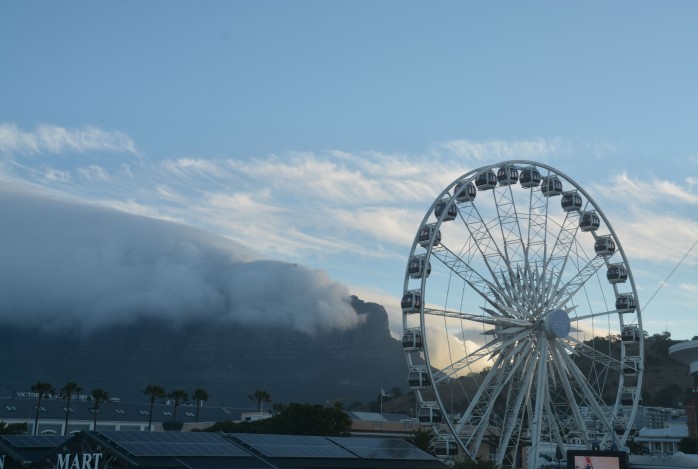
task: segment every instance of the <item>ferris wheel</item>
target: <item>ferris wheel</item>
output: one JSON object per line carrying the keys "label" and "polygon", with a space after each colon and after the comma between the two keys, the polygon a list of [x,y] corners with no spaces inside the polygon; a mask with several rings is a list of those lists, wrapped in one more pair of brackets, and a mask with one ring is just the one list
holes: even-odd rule
{"label": "ferris wheel", "polygon": [[407,264],[402,302],[404,335],[402,339],[409,370],[408,381],[417,398],[419,422],[433,425],[437,457],[490,460],[498,467],[526,467],[534,469],[570,449],[620,449],[634,432],[643,374],[644,336],[636,287],[626,255],[608,219],[586,191],[568,176],[550,166],[532,161],[514,160],[475,169],[458,178],[442,191],[429,208],[416,233]]}

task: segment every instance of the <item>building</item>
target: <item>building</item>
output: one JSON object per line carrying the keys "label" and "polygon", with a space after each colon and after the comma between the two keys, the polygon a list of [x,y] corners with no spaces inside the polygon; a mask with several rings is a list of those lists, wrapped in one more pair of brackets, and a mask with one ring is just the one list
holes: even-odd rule
{"label": "building", "polygon": [[28,467],[66,469],[170,468],[287,469],[327,469],[340,467],[360,469],[445,469],[449,467],[436,458],[401,439],[247,434],[221,434],[202,432],[86,431],[82,431],[70,437],[44,436],[0,436],[0,469]]}

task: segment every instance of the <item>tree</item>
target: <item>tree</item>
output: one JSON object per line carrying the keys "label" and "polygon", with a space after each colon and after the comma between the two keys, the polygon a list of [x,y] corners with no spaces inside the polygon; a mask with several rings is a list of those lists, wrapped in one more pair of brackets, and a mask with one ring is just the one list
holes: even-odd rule
{"label": "tree", "polygon": [[33,434],[36,435],[38,430],[39,414],[41,406],[41,402],[44,397],[48,397],[50,393],[51,394],[55,393],[53,386],[47,382],[39,381],[31,386],[31,390],[38,394],[36,409],[35,421]]}
{"label": "tree", "polygon": [[186,400],[188,396],[187,392],[181,389],[177,389],[169,393],[169,397],[173,400],[174,409],[172,421],[176,421],[176,416],[177,410],[182,401]]}
{"label": "tree", "polygon": [[92,409],[94,413],[93,430],[96,430],[97,420],[97,415],[99,412],[99,407],[100,403],[109,401],[109,397],[107,391],[97,388],[99,389],[93,389],[91,392],[92,399],[94,400],[94,405],[93,409]]}
{"label": "tree", "polygon": [[200,421],[199,420],[199,410],[201,406],[202,401],[208,401],[209,397],[208,393],[205,389],[201,388],[196,388],[193,393],[192,397],[196,402],[196,422]]}
{"label": "tree", "polygon": [[409,442],[418,448],[424,451],[429,453],[433,453],[433,442],[435,435],[433,431],[429,430],[424,430],[420,428],[415,430],[414,430],[412,434],[408,439]]}
{"label": "tree", "polygon": [[154,404],[157,399],[162,399],[167,395],[165,389],[161,386],[153,384],[149,384],[143,391],[144,394],[149,396],[150,402],[149,420],[148,429],[150,430],[152,427],[152,419]]}
{"label": "tree", "polygon": [[66,400],[66,407],[65,424],[64,428],[63,435],[67,434],[69,420],[70,408],[70,402],[74,393],[80,393],[83,389],[74,381],[70,381],[65,384],[61,390],[61,394],[63,395],[63,399]]}
{"label": "tree", "polygon": [[26,434],[28,431],[28,425],[26,422],[6,424],[4,421],[0,421],[0,435],[15,435]]}
{"label": "tree", "polygon": [[271,402],[271,395],[267,391],[263,390],[255,390],[253,394],[248,395],[249,399],[256,403],[258,412],[262,412],[262,407],[264,402]]}

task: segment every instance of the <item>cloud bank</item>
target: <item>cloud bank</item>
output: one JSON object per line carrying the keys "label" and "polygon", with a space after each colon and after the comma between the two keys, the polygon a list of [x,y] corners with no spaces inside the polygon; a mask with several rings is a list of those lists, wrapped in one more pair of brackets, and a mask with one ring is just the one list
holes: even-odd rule
{"label": "cloud bank", "polygon": [[228,321],[251,325],[286,327],[309,333],[355,326],[359,319],[350,304],[350,295],[345,287],[329,279],[325,273],[299,265],[265,260],[241,245],[207,232],[179,224],[39,195],[15,184],[5,183],[0,187],[0,260],[0,323],[39,327],[50,330],[86,333],[112,325],[132,323],[140,318],[162,318],[175,327],[191,321]]}

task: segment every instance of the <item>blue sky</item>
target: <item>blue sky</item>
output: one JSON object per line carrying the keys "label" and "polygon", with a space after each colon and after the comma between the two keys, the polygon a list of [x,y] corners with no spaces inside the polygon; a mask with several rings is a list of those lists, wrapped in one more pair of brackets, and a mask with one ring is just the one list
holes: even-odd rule
{"label": "blue sky", "polygon": [[[250,248],[260,258],[296,263],[322,271],[362,299],[386,305],[394,332],[401,330],[399,306],[406,260],[418,224],[436,196],[459,175],[482,165],[510,159],[537,160],[563,171],[588,191],[607,215],[626,249],[644,305],[698,238],[698,4],[689,1],[661,2],[348,2],[274,1],[202,2],[153,1],[147,2],[3,2],[0,6],[0,181],[41,192],[206,229]],[[654,334],[667,328],[675,339],[689,339],[698,333],[695,318],[698,301],[698,247],[686,258],[643,314],[645,329]]]}

